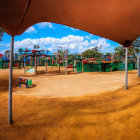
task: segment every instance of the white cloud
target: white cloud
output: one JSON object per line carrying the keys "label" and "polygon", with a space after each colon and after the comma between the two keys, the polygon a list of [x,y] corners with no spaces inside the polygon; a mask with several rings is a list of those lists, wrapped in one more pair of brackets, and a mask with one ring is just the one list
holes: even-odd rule
{"label": "white cloud", "polygon": [[76,50],[81,46],[88,46],[89,44],[89,42],[83,39],[85,38],[81,36],[68,35],[70,36],[63,37],[59,39],[60,38],[53,38],[49,37],[37,39],[30,39],[30,38],[22,40],[23,41],[15,41],[15,49],[18,50],[18,48],[22,47],[23,48],[33,49],[33,45],[38,44],[40,45],[41,49],[44,49],[45,47],[46,45],[48,50],[48,48],[53,51],[57,49],[58,47],[56,46],[60,46],[64,49],[68,48],[68,49],[72,50],[70,49],[74,49]]}
{"label": "white cloud", "polygon": [[[24,48],[33,49],[33,46],[37,44],[40,46],[40,49],[47,49],[53,52],[58,50],[58,46],[61,46],[63,50],[64,49],[68,49],[70,53],[76,53],[76,52],[80,53],[88,49],[91,49],[98,46],[99,48],[101,44],[102,46],[102,53],[106,52],[106,49],[108,52],[112,51],[112,49],[110,43],[108,43],[106,39],[100,39],[102,38],[97,39],[87,40],[87,38],[82,36],[80,36],[68,35],[68,36],[60,38],[54,38],[50,37],[35,39],[28,38],[20,41],[15,41],[15,52],[20,48],[26,49]],[[6,44],[9,45],[11,44]]]}
{"label": "white cloud", "polygon": [[91,34],[87,35],[89,36],[85,36],[85,39],[92,39],[93,37],[93,35]]}
{"label": "white cloud", "polygon": [[53,24],[49,22],[43,22],[38,24],[37,24],[39,28],[44,28],[48,27],[49,28],[53,28]]}
{"label": "white cloud", "polygon": [[0,51],[1,54],[5,54],[5,53],[7,49],[4,49]]}
{"label": "white cloud", "polygon": [[98,40],[95,39],[91,40],[91,44],[96,47],[100,47],[99,48],[101,47],[101,52],[103,52],[103,53],[112,51],[111,44],[109,43],[107,43],[107,39],[101,38],[97,39]]}
{"label": "white cloud", "polygon": [[32,26],[26,30],[25,33],[37,32],[33,26]]}

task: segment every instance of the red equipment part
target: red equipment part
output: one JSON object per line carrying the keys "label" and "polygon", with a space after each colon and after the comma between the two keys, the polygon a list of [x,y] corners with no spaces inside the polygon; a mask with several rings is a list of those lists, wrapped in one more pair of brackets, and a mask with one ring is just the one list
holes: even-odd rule
{"label": "red equipment part", "polygon": [[15,63],[15,67],[19,66],[18,65],[18,63]]}
{"label": "red equipment part", "polygon": [[87,60],[83,60],[83,64],[86,64],[90,61]]}
{"label": "red equipment part", "polygon": [[67,68],[73,68],[73,66],[67,66]]}
{"label": "red equipment part", "polygon": [[0,58],[3,57],[2,53],[1,55],[0,53]]}
{"label": "red equipment part", "polygon": [[23,82],[24,82],[28,79],[21,79],[18,81]]}
{"label": "red equipment part", "polygon": [[96,62],[97,58],[89,58],[90,61],[95,60]]}

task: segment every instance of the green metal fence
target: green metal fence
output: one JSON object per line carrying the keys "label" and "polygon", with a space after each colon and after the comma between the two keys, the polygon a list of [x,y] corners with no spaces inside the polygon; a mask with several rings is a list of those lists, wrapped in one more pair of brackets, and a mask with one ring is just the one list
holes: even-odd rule
{"label": "green metal fence", "polygon": [[0,69],[4,68],[3,67],[3,62],[1,58],[0,60]]}
{"label": "green metal fence", "polygon": [[84,72],[101,72],[101,65],[99,64],[84,64]]}
{"label": "green metal fence", "polygon": [[111,63],[112,71],[119,71],[119,63],[113,63],[112,65]]}
{"label": "green metal fence", "polygon": [[[128,63],[128,70],[133,70],[137,68],[135,66],[134,68],[134,63]],[[119,63],[119,71],[124,71],[125,69],[125,64],[123,63]]]}
{"label": "green metal fence", "polygon": [[80,72],[82,72],[82,62],[77,62],[76,67],[77,67],[77,71]]}
{"label": "green metal fence", "polygon": [[[103,64],[83,64],[83,71],[86,72],[103,72],[118,71],[124,71],[125,69],[125,64],[123,63],[117,63],[109,64],[105,64],[101,63]],[[133,70],[137,69],[137,64],[135,63],[128,63],[128,70]],[[78,72],[82,72],[82,62],[78,62],[77,65],[77,70]]]}

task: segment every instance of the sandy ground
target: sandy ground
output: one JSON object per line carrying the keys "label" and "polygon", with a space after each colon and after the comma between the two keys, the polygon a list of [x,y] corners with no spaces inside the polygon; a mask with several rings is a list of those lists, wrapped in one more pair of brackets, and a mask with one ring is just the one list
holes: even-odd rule
{"label": "sandy ground", "polygon": [[[124,72],[95,73],[81,73],[76,75],[69,71],[69,75],[65,76],[63,71],[59,74],[57,69],[53,68],[47,75],[43,73],[43,68],[39,68],[38,76],[36,77],[29,75],[24,75],[22,70],[14,70],[13,87],[14,91],[13,100],[13,125],[8,127],[8,70],[0,70],[0,140],[140,140],[140,78],[137,77],[137,71],[129,71],[129,90],[124,90]],[[18,89],[17,80],[20,77],[24,77],[33,79],[33,87],[29,89],[23,87]]]}
{"label": "sandy ground", "polygon": [[[112,91],[122,88],[123,90],[124,86],[125,78],[125,73],[123,72],[112,72],[100,73],[96,72],[88,73],[82,73],[76,74],[72,72],[72,69],[70,69],[68,75],[64,75],[64,68],[61,68],[61,73],[58,72],[58,68],[49,68],[48,73],[49,74],[44,74],[44,68],[40,67],[39,69],[38,67],[38,74],[35,78],[34,75],[25,75],[23,74],[23,70],[14,70],[14,84],[17,88],[14,88],[14,94],[29,95],[34,95],[40,97],[40,96],[55,97],[63,97],[80,96],[90,94],[97,94]],[[33,84],[33,88],[26,89],[23,85],[22,88],[17,87],[17,83],[16,79],[20,77],[32,79]],[[6,77],[8,74],[8,70],[0,70],[0,78],[2,83],[5,83],[8,77]],[[136,71],[132,71],[134,72],[129,72],[129,85],[134,85],[135,83],[134,78],[134,74],[136,78]],[[3,86],[3,84],[0,85]]]}

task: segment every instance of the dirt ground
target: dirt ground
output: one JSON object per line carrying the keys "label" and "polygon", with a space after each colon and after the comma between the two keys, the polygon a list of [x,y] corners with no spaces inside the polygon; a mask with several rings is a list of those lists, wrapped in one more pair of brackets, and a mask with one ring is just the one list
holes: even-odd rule
{"label": "dirt ground", "polygon": [[[77,96],[90,95],[102,93],[110,91],[114,91],[118,89],[124,89],[124,87],[125,77],[124,72],[106,72],[100,73],[96,72],[92,73],[80,73],[76,74],[72,72],[72,69],[69,69],[68,75],[65,75],[64,69],[62,66],[60,74],[57,67],[52,67],[54,68],[49,67],[48,72],[48,74],[43,73],[45,72],[43,67],[39,67],[38,70],[38,75],[35,77],[32,73],[32,75],[25,74],[27,75],[23,75],[23,70],[16,70],[14,71],[15,79],[21,77],[29,79],[32,79],[33,84],[33,88],[26,89],[25,86],[22,88],[18,88],[18,87],[14,89],[14,94],[27,95],[31,96],[32,95],[39,97],[43,96],[48,97],[70,97]],[[134,85],[135,83],[133,78],[134,72],[129,72],[129,76],[130,78],[129,83],[130,85]],[[8,75],[8,73],[4,70],[5,71],[1,73],[7,73],[6,75]],[[15,80],[15,84],[17,83]]]}
{"label": "dirt ground", "polygon": [[[44,68],[40,67],[38,70],[38,74],[36,77],[33,75],[27,75],[23,74],[23,70],[14,69],[13,88],[13,118],[14,122],[12,126],[8,126],[7,117],[8,119],[8,70],[0,70],[0,140],[26,140],[46,140],[88,140],[140,140],[140,78],[137,77],[137,71],[129,71],[129,90],[124,90],[124,72],[114,72],[100,73],[96,72],[88,73],[82,73],[74,74],[70,68],[68,74],[69,75],[64,75],[64,71],[63,67],[61,73],[58,72],[58,68],[54,67],[50,68],[49,69],[47,74],[44,73]],[[32,79],[33,85],[31,88],[27,89],[24,86],[21,88],[18,87],[17,80],[19,77],[28,78]]]}

